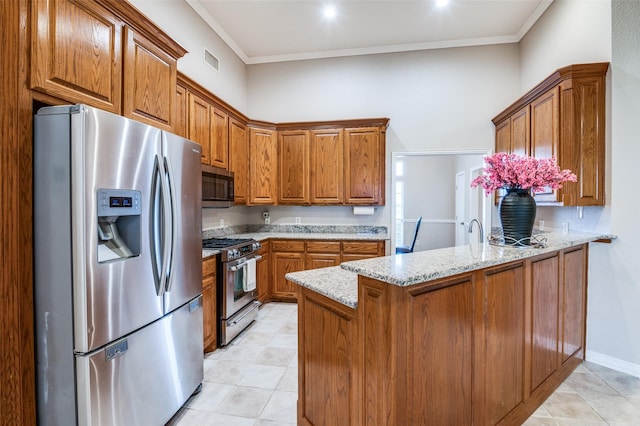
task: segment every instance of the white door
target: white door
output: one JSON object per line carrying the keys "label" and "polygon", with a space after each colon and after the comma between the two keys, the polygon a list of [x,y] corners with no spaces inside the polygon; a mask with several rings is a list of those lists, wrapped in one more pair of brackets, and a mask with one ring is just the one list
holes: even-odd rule
{"label": "white door", "polygon": [[[477,186],[476,188],[470,189],[470,214],[469,218],[470,220],[474,218],[481,222],[484,227],[486,222],[484,203],[485,199],[483,190],[481,186]],[[470,237],[469,241],[474,242],[480,242],[480,228],[474,225]],[[478,167],[470,170],[470,179],[472,180],[481,175],[482,175],[482,167]]]}
{"label": "white door", "polygon": [[466,184],[465,186],[466,179],[465,172],[458,172],[456,175],[455,202],[455,246],[468,244],[468,237],[465,226],[466,222],[465,214],[466,210]]}

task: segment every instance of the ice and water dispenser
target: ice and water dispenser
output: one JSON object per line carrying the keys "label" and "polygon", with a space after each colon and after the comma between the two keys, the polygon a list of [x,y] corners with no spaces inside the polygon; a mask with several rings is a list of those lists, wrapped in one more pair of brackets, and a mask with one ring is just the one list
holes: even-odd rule
{"label": "ice and water dispenser", "polygon": [[97,193],[98,235],[98,263],[137,256],[140,254],[141,242],[141,191],[132,190],[98,189]]}

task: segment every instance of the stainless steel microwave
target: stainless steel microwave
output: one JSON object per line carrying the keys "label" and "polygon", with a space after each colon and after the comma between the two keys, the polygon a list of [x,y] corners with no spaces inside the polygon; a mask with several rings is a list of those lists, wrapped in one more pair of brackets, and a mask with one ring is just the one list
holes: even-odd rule
{"label": "stainless steel microwave", "polygon": [[233,206],[234,201],[234,173],[224,169],[202,165],[202,207],[209,208],[220,208]]}

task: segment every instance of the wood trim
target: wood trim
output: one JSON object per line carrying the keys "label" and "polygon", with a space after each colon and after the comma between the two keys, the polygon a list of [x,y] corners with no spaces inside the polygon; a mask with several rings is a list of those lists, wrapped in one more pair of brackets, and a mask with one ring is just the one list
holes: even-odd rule
{"label": "wood trim", "polygon": [[2,241],[0,245],[0,257],[2,261],[0,288],[0,300],[4,301],[0,312],[0,327],[3,333],[0,342],[0,424],[23,425],[27,426],[36,424],[33,306],[32,235],[32,102],[28,87],[29,65],[29,20],[31,1],[26,0],[0,1],[0,42],[3,47],[1,57],[3,76],[0,80],[0,92],[2,96],[2,107],[0,111],[0,126],[2,133],[0,140],[0,168],[2,175],[0,182],[0,195],[3,207],[0,211],[0,233]]}
{"label": "wood trim", "polygon": [[575,64],[564,67],[557,70],[516,101],[491,120],[496,125],[523,107],[530,103],[539,96],[564,80],[580,77],[598,76],[605,74],[609,66],[608,61],[603,63],[583,64]]}
{"label": "wood trim", "polygon": [[176,59],[183,57],[188,51],[169,36],[160,28],[130,3],[126,1],[102,0],[92,0],[104,7],[138,32],[168,53]]}
{"label": "wood trim", "polygon": [[199,97],[204,99],[213,104],[217,108],[226,113],[229,117],[237,120],[244,125],[247,125],[249,120],[246,116],[212,93],[195,81],[178,71],[177,74],[177,84],[186,88],[189,92],[194,93]]}

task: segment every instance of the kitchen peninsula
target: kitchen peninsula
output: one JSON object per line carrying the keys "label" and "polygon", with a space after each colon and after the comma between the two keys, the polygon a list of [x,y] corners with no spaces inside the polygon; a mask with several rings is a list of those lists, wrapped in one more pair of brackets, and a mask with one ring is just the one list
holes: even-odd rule
{"label": "kitchen peninsula", "polygon": [[471,245],[343,263],[341,266],[286,274],[287,279],[298,284],[299,324],[299,375],[298,424],[310,425],[413,424],[521,424],[541,404],[584,358],[588,251],[590,242],[612,240],[610,235],[545,233],[547,242],[544,248],[514,248],[489,245]]}

